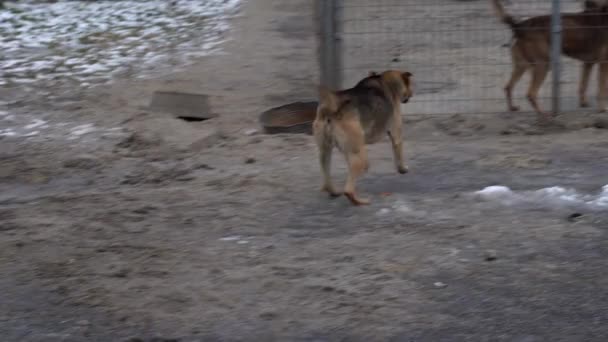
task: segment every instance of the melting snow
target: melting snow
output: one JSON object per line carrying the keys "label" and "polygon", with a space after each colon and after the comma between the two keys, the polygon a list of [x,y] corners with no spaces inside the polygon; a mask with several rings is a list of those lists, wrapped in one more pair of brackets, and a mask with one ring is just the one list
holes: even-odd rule
{"label": "melting snow", "polygon": [[17,136],[17,132],[16,134],[12,129],[8,128],[6,129],[0,129],[0,136],[4,137],[8,137]]}
{"label": "melting snow", "polygon": [[582,207],[594,210],[608,209],[608,185],[604,185],[598,194],[588,194],[580,193],[574,189],[555,186],[532,191],[514,191],[505,186],[490,186],[474,193],[482,200],[498,202],[505,205],[526,204],[534,204],[555,207]]}
{"label": "melting snow", "polygon": [[237,235],[233,235],[235,236],[229,236],[223,237],[218,240],[223,241],[230,241],[230,242],[234,241],[238,244],[247,244],[250,242],[242,237],[243,236]]}
{"label": "melting snow", "polygon": [[41,137],[46,138],[50,137],[55,138],[61,138],[69,140],[73,140],[81,138],[85,135],[92,133],[99,133],[94,137],[118,137],[124,134],[123,128],[117,127],[110,128],[104,127],[98,127],[90,123],[86,124],[76,125],[73,123],[62,122],[56,123],[50,123],[45,120],[39,119],[30,119],[27,117],[11,115],[6,112],[0,112],[0,121],[3,124],[0,128],[0,137],[4,138],[8,137],[15,138],[30,138]]}
{"label": "melting snow", "polygon": [[223,35],[229,28],[227,20],[238,7],[240,0],[176,0],[174,6],[165,0],[139,1],[124,0],[95,2],[67,1],[40,4],[23,2],[4,4],[8,8],[0,12],[0,42],[2,49],[0,56],[4,77],[0,78],[0,85],[10,82],[31,83],[36,80],[60,77],[72,77],[81,81],[95,77],[98,81],[108,81],[114,73],[136,68],[139,74],[143,71],[151,72],[152,68],[157,67],[160,60],[184,64],[188,62],[190,53],[202,55],[218,52],[217,47],[224,39]]}
{"label": "melting snow", "polygon": [[96,131],[96,128],[91,124],[85,124],[83,125],[77,126],[71,129],[70,135],[77,137],[86,134]]}
{"label": "melting snow", "polygon": [[398,199],[392,204],[390,208],[383,208],[378,211],[377,214],[382,216],[387,215],[394,212],[394,213],[401,214],[416,214],[407,204],[406,202],[400,199]]}
{"label": "melting snow", "polygon": [[237,235],[233,236],[229,236],[218,239],[221,241],[237,241],[241,239],[241,236]]}
{"label": "melting snow", "polygon": [[47,122],[43,120],[38,119],[34,119],[31,124],[24,126],[25,129],[33,129],[35,128],[47,126],[48,128],[48,125],[46,125]]}

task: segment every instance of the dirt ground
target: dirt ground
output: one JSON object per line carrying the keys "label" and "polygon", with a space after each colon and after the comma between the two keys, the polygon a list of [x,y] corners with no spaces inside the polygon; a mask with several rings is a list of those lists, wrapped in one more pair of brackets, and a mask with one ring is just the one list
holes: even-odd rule
{"label": "dirt ground", "polygon": [[[121,78],[108,85],[79,88],[73,83],[10,85],[0,88],[0,97],[15,121],[38,118],[54,125],[47,135],[2,138],[0,158],[0,330],[5,341],[563,341],[604,341],[608,338],[607,211],[573,206],[555,206],[544,203],[507,205],[479,199],[472,193],[492,185],[503,185],[519,191],[561,186],[592,194],[606,184],[607,146],[606,115],[579,112],[558,117],[564,127],[536,128],[533,114],[406,116],[406,155],[411,172],[403,176],[393,170],[390,148],[386,141],[370,147],[372,169],[360,182],[360,190],[372,200],[371,206],[353,207],[343,198],[331,200],[319,192],[320,178],[313,141],[308,135],[264,135],[256,132],[259,112],[276,105],[314,98],[317,73],[310,0],[245,0],[221,55],[203,57],[180,71],[143,79]],[[215,119],[191,124],[145,108],[154,90],[174,90],[210,94]],[[337,156],[333,175],[341,185],[346,175],[343,161]],[[61,131],[65,121],[90,132],[84,135]]]}

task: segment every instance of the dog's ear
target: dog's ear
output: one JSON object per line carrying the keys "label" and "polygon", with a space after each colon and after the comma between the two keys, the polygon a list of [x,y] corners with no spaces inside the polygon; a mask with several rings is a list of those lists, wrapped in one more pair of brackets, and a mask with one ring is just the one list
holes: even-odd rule
{"label": "dog's ear", "polygon": [[368,76],[368,77],[377,76],[378,74],[377,72],[373,71],[369,71]]}
{"label": "dog's ear", "polygon": [[401,75],[403,82],[407,88],[412,86],[412,82],[411,77],[412,79],[413,75],[411,72],[409,72],[405,71],[407,72],[402,72]]}

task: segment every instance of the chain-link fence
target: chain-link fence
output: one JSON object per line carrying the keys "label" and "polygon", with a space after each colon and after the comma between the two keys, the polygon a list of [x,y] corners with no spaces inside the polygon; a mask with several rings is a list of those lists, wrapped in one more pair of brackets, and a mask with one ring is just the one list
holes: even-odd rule
{"label": "chain-link fence", "polygon": [[[338,78],[341,87],[350,87],[371,70],[402,69],[414,72],[416,83],[415,100],[408,104],[407,113],[428,114],[478,113],[494,113],[505,112],[507,107],[503,89],[511,74],[512,67],[510,47],[513,35],[511,30],[497,18],[490,0],[479,1],[457,0],[409,0],[405,1],[387,0],[364,1],[358,0],[325,0],[324,9],[328,8],[327,2],[334,2],[331,14],[321,17],[334,24],[324,33],[334,35],[334,56],[326,53],[325,57],[339,70],[321,72],[334,72],[327,79]],[[579,61],[561,57],[559,77],[561,86],[560,108],[563,112],[578,109],[577,86],[581,68]],[[552,15],[552,0],[504,0],[506,12],[519,20],[539,15]],[[526,98],[526,94],[530,80],[526,73],[515,88],[514,99],[524,112],[532,110]],[[545,81],[539,95],[540,105],[549,112],[552,107],[552,80],[550,74]],[[582,0],[560,0],[561,12],[581,12]],[[595,98],[596,84],[592,79],[589,89],[589,99]]]}

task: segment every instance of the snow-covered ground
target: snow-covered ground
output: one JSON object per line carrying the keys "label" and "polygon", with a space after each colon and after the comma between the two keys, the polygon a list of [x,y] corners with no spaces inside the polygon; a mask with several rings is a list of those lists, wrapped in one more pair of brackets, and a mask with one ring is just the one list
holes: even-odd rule
{"label": "snow-covered ground", "polygon": [[7,9],[0,11],[0,43],[2,47],[0,62],[2,72],[0,86],[11,82],[30,83],[43,79],[71,78],[81,82],[85,86],[89,83],[107,82],[118,73],[129,73],[134,77],[144,77],[164,64],[174,66],[184,65],[192,58],[218,52],[218,44],[225,39],[224,34],[229,27],[227,19],[236,13],[240,0],[185,0],[169,1],[165,0],[137,1],[61,1],[53,4],[7,3]]}
{"label": "snow-covered ground", "polygon": [[[99,127],[91,123],[65,122],[56,122],[52,123],[46,120],[42,114],[36,115],[15,115],[8,111],[0,110],[0,139],[9,138],[25,138],[35,140],[60,139],[75,140],[87,140],[88,138],[95,139],[102,137],[108,137],[121,136],[125,133],[123,128],[115,127]],[[4,107],[4,102],[0,102],[0,108]]]}

